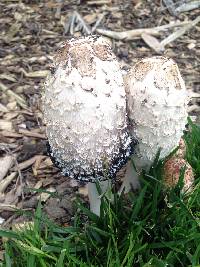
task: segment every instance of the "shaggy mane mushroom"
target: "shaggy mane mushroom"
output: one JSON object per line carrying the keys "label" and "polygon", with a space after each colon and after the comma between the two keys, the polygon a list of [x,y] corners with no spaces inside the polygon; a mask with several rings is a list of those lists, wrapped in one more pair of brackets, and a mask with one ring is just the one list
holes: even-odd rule
{"label": "shaggy mane mushroom", "polygon": [[88,186],[89,192],[90,207],[93,212],[99,215],[100,209],[100,198],[93,183],[99,180],[103,193],[107,190],[109,183],[115,176],[118,170],[125,164],[132,153],[132,140],[127,130],[126,102],[126,98],[123,80],[119,65],[107,41],[101,37],[91,36],[89,37],[69,40],[65,43],[54,60],[53,72],[46,80],[43,98],[43,107],[44,121],[46,125],[46,132],[49,144],[51,157],[53,158],[57,166],[61,169],[63,174],[71,178],[89,182]]}
{"label": "shaggy mane mushroom", "polygon": [[173,149],[177,147],[187,123],[187,109],[188,97],[184,82],[180,74],[177,64],[171,59],[163,57],[152,57],[140,61],[133,67],[125,78],[126,82],[127,103],[128,115],[130,123],[130,130],[133,137],[138,140],[138,144],[135,148],[136,152],[133,158],[137,170],[135,171],[132,164],[129,161],[125,178],[121,190],[122,191],[124,187],[126,192],[131,189],[129,188],[138,186],[138,176],[137,171],[144,169],[148,170],[160,149],[160,159],[166,157]]}

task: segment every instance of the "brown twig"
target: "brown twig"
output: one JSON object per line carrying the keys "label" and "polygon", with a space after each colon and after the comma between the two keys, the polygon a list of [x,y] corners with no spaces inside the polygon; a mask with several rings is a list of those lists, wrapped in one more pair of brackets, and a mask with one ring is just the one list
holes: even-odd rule
{"label": "brown twig", "polygon": [[[37,155],[35,156],[34,156],[31,158],[23,162],[18,164],[14,169],[15,171],[19,171],[20,169],[20,171],[25,169],[33,165],[37,159],[39,157],[37,156],[42,157],[41,155]],[[44,158],[47,156],[43,156]]]}
{"label": "brown twig", "polygon": [[200,8],[200,1],[191,1],[193,2],[185,3],[184,3],[180,6],[176,8],[176,12],[180,13],[190,11],[195,9]]}
{"label": "brown twig", "polygon": [[47,70],[36,71],[27,73],[23,68],[20,68],[20,71],[26,76],[24,77],[33,78],[45,78],[49,73],[49,71]]}
{"label": "brown twig", "polygon": [[192,21],[187,25],[176,31],[170,35],[162,41],[161,41],[160,45],[164,47],[168,44],[172,42],[186,33],[186,31],[190,30],[193,27],[200,22],[200,16],[197,17],[197,18]]}
{"label": "brown twig", "polygon": [[150,28],[144,28],[131,30],[120,32],[113,31],[101,29],[96,29],[97,34],[98,33],[114,39],[121,40],[131,40],[137,38],[141,38],[142,33],[143,34],[147,34],[155,36],[157,36],[161,35],[161,31],[165,31],[171,28],[178,27],[183,25],[187,25],[191,22],[188,21],[186,22],[177,22],[164,25],[156,27]]}
{"label": "brown twig", "polygon": [[180,29],[171,34],[163,40],[160,42],[154,37],[150,35],[146,34],[142,34],[141,36],[142,38],[148,46],[155,50],[157,53],[165,51],[164,50],[166,45],[172,42],[183,35],[191,28],[195,26],[200,20],[200,16],[194,20],[189,23],[189,24],[184,26]]}
{"label": "brown twig", "polygon": [[0,203],[0,212],[1,210],[8,211],[12,211],[17,210],[17,206],[15,205],[8,204],[4,203]]}
{"label": "brown twig", "polygon": [[99,0],[93,1],[95,0],[90,0],[86,2],[88,3],[86,4],[91,5],[99,5],[110,4],[111,2],[111,0]]}
{"label": "brown twig", "polygon": [[13,180],[16,176],[17,174],[17,172],[12,172],[12,173],[3,179],[0,183],[0,195],[2,192],[3,194],[5,190]]}
{"label": "brown twig", "polygon": [[20,128],[19,131],[19,133],[25,135],[26,136],[33,137],[41,139],[46,139],[46,138],[45,134],[42,134],[30,131]]}

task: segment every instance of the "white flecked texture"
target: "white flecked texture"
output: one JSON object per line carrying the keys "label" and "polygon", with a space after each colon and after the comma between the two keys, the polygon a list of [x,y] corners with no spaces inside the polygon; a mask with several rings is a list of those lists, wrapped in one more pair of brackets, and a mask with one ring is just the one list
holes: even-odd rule
{"label": "white flecked texture", "polygon": [[136,156],[134,156],[136,165],[140,167],[149,166],[154,160],[159,148],[161,149],[160,158],[166,157],[173,149],[177,147],[186,125],[187,121],[187,109],[188,97],[184,82],[176,64],[172,59],[161,57],[151,57],[143,60],[137,63],[130,71],[126,78],[126,83],[128,114],[131,126],[131,133],[139,142],[136,148]]}
{"label": "white flecked texture", "polygon": [[94,181],[96,178],[105,179],[106,174],[111,179],[117,171],[125,162],[131,154],[131,139],[127,131],[126,100],[123,79],[118,62],[113,54],[109,45],[103,38],[91,37],[85,37],[87,38],[73,39],[67,42],[63,47],[60,54],[56,58],[54,63],[56,71],[47,78],[43,98],[43,106],[44,120],[46,124],[46,131],[51,150],[52,155],[56,160],[57,165],[62,169],[63,173],[71,177],[88,181]]}

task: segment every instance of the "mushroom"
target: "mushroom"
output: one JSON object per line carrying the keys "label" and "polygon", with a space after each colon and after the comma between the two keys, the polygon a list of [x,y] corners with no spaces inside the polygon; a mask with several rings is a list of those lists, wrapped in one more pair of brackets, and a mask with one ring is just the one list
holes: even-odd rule
{"label": "mushroom", "polygon": [[187,121],[187,109],[188,97],[184,82],[180,74],[177,64],[171,59],[163,57],[152,57],[140,61],[133,67],[125,78],[127,99],[127,103],[128,115],[130,123],[130,127],[131,135],[138,140],[138,144],[135,149],[135,154],[133,158],[136,169],[135,171],[132,164],[128,163],[127,170],[124,181],[121,188],[121,192],[125,187],[125,192],[129,191],[132,185],[134,188],[138,183],[138,172],[142,169],[148,170],[152,164],[159,150],[160,150],[160,159],[165,158],[177,146],[185,128]]}
{"label": "mushroom", "polygon": [[178,158],[180,158],[184,159],[186,155],[186,144],[183,138],[181,138],[179,142],[178,148],[174,156]]}
{"label": "mushroom", "polygon": [[126,163],[132,153],[133,147],[132,139],[127,129],[126,98],[123,80],[119,64],[111,50],[109,43],[101,37],[93,36],[83,38],[71,39],[65,43],[54,60],[54,64],[52,72],[47,79],[44,87],[43,104],[43,115],[46,126],[46,134],[49,142],[50,154],[57,166],[61,169],[63,174],[72,178],[88,182],[90,209],[99,216],[100,210],[100,197],[93,182],[99,181],[103,194],[107,191],[118,170]]}
{"label": "mushroom", "polygon": [[164,175],[163,179],[164,185],[164,187],[167,189],[175,187],[177,184],[181,175],[181,170],[184,170],[183,185],[182,192],[191,192],[193,187],[194,179],[194,174],[191,165],[184,159],[186,155],[186,146],[185,142],[183,138],[181,138],[179,142],[179,145],[177,150],[176,153],[171,156],[164,164],[164,169],[163,167]]}
{"label": "mushroom", "polygon": [[167,160],[164,165],[164,180],[163,178],[164,185],[166,189],[172,188],[176,186],[178,182],[181,175],[181,171],[183,168],[184,172],[183,181],[183,186],[182,191],[185,192],[190,192],[192,189],[194,181],[194,176],[192,168],[188,162],[185,159],[177,157],[178,156],[173,156],[173,157]]}

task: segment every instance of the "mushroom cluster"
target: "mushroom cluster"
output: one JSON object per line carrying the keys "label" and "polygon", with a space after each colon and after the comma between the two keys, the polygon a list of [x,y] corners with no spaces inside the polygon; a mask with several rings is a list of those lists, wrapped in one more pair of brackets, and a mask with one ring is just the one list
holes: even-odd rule
{"label": "mushroom cluster", "polygon": [[[85,38],[71,39],[65,43],[55,58],[52,72],[46,80],[43,97],[43,107],[44,121],[46,125],[46,132],[49,144],[50,154],[56,165],[62,170],[63,174],[76,179],[88,182],[90,206],[93,213],[100,214],[100,197],[93,182],[99,181],[104,194],[110,185],[109,181],[115,178],[116,174],[127,162],[135,149],[134,159],[137,168],[148,167],[153,161],[159,148],[161,148],[160,158],[162,158],[169,154],[178,144],[186,123],[187,114],[186,110],[187,102],[187,95],[184,83],[181,77],[177,66],[172,60],[161,57],[155,57],[143,60],[136,64],[125,78],[126,86],[125,86],[119,64],[108,42],[103,37],[91,36]],[[137,171],[133,170],[132,165],[129,161],[124,182],[121,189],[127,191],[132,187],[138,187]]]}

